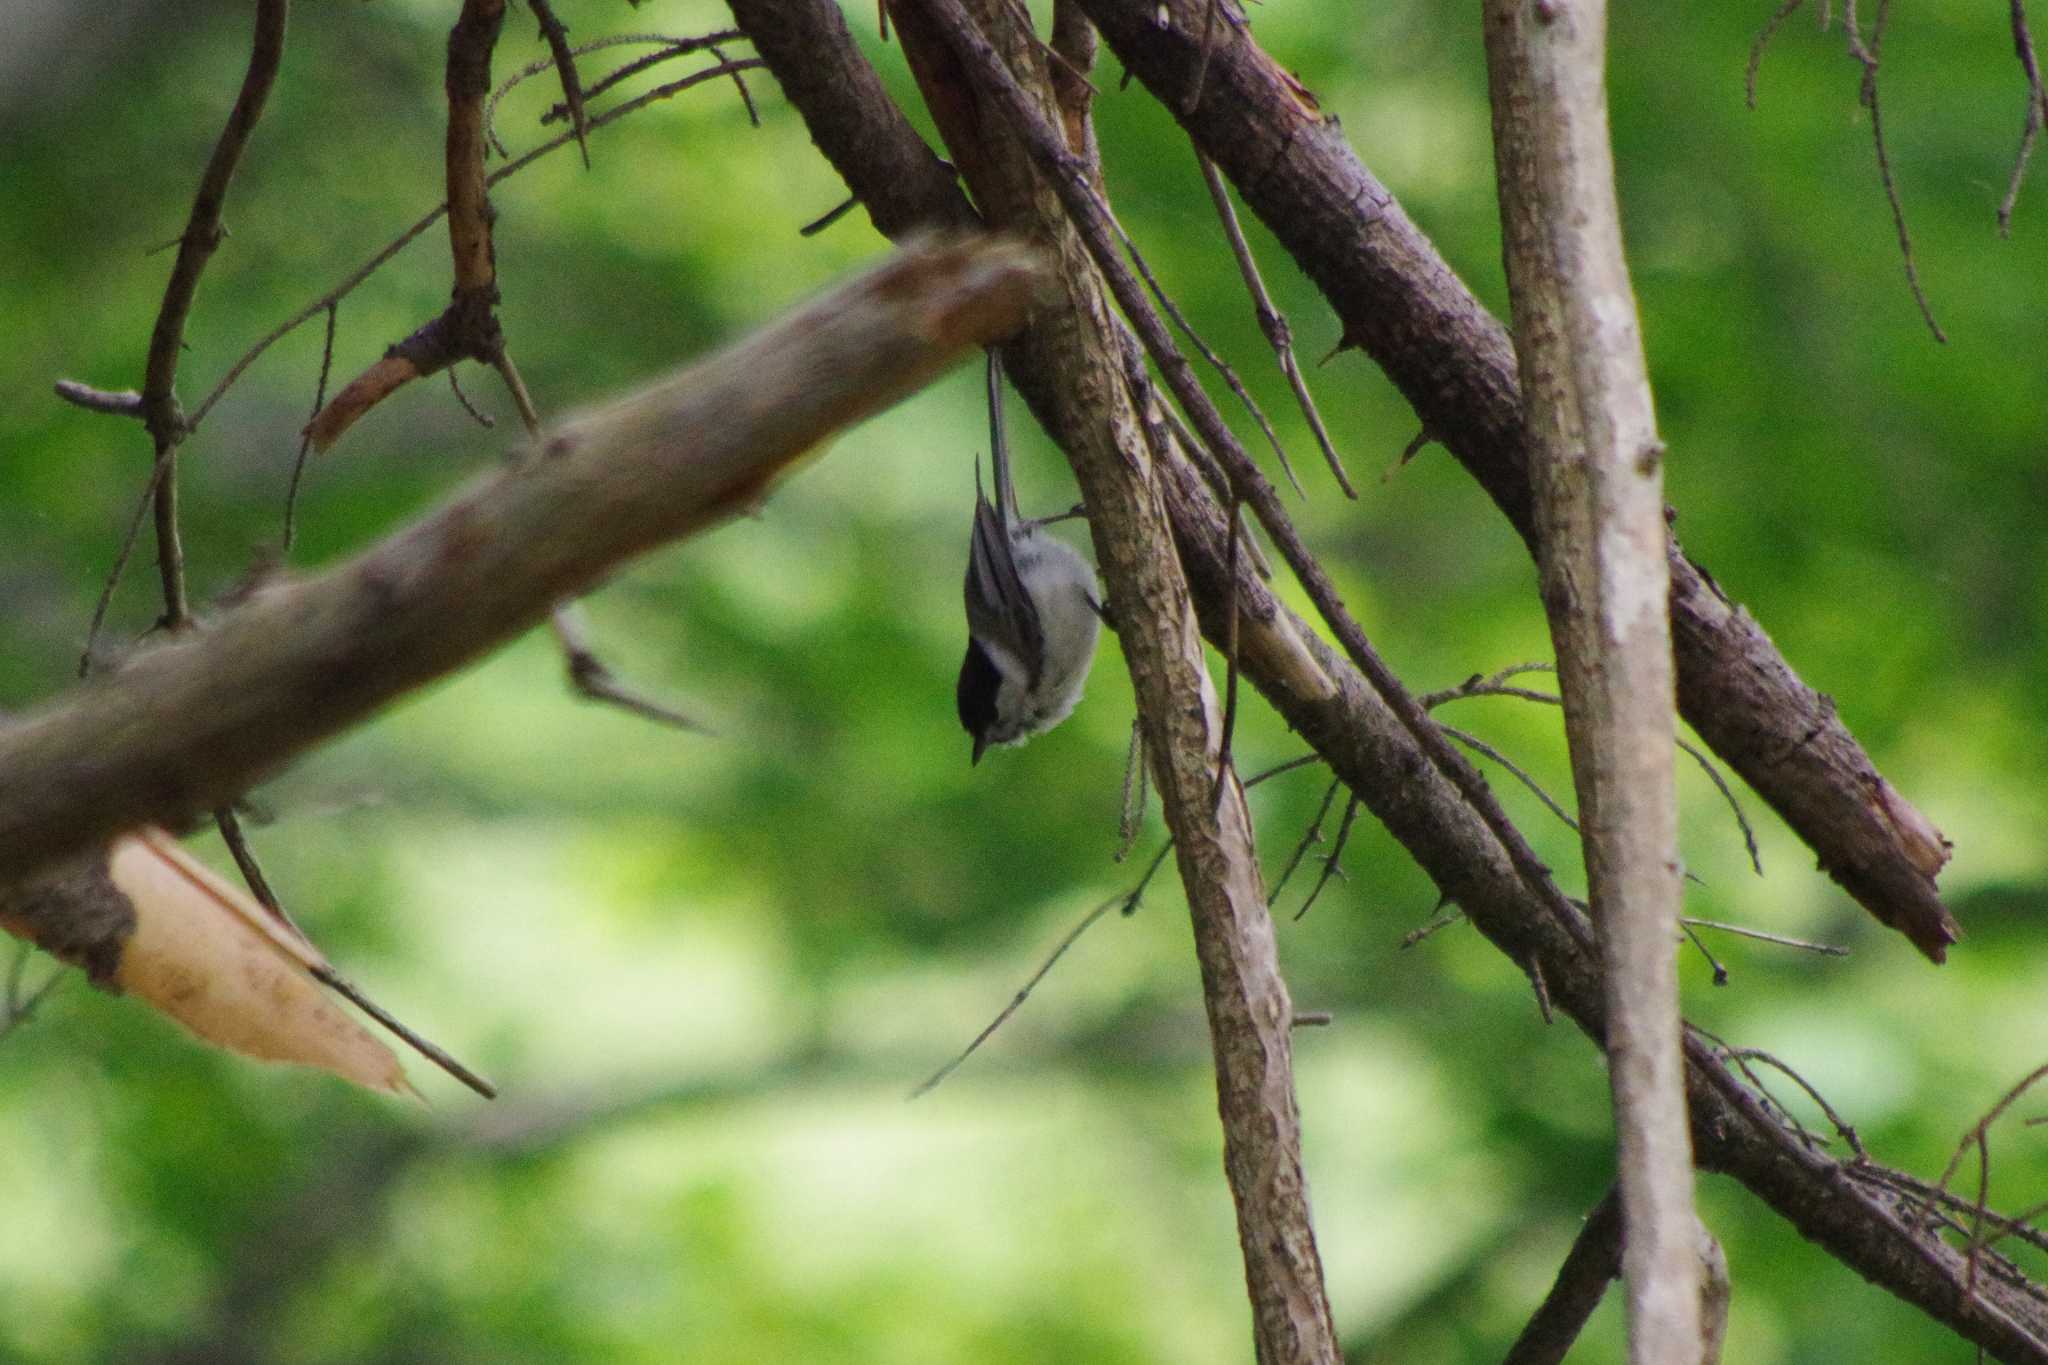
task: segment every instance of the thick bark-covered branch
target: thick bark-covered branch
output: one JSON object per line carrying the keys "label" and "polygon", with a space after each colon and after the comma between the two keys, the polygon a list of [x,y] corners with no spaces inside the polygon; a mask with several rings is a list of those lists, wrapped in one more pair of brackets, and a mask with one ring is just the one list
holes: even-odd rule
{"label": "thick bark-covered branch", "polygon": [[310,746],[344,729],[407,691],[470,662],[545,617],[553,603],[588,588],[632,556],[748,510],[793,461],[844,427],[901,399],[977,346],[1016,330],[1042,277],[1038,256],[1020,244],[975,237],[918,244],[752,336],[648,389],[562,423],[517,461],[351,561],[308,580],[264,586],[206,628],[146,652],[125,667],[0,731],[0,881],[21,877],[68,853],[102,846],[117,832],[152,822],[174,825],[224,804]]}
{"label": "thick bark-covered branch", "polygon": [[[1073,428],[1088,438],[1066,447],[1081,487],[1108,596],[1189,905],[1210,1028],[1227,1177],[1237,1217],[1259,1361],[1334,1363],[1340,1358],[1308,1206],[1291,1056],[1292,1012],[1257,863],[1249,812],[1233,772],[1218,786],[1221,721],[1186,583],[1175,553],[1158,472],[1168,450],[1149,444],[1128,383],[1126,352],[1089,251],[1024,147],[1018,113],[1042,129],[1063,126],[1041,49],[1019,12],[997,3],[912,0],[892,6],[900,39],[950,152],[991,224],[1044,243],[1061,267],[1064,297],[1037,312],[1021,347],[1051,354],[1075,397]],[[1064,124],[1078,161],[1091,147],[1084,117]]]}
{"label": "thick bark-covered branch", "polygon": [[[1080,0],[1120,59],[1181,122],[1199,150],[1216,162],[1329,300],[1343,324],[1346,343],[1365,349],[1410,400],[1429,435],[1446,446],[1481,483],[1533,548],[1536,538],[1517,370],[1510,339],[1363,164],[1305,89],[1253,40],[1234,0],[1213,0],[1220,13],[1210,24],[1211,0]],[[1939,898],[1934,879],[1948,856],[1941,834],[1884,780],[1836,715],[1832,701],[1803,684],[1758,625],[1672,542],[1670,549],[1672,623],[1681,714],[1817,853],[1823,867],[1879,920],[1901,931],[1938,962],[1959,932]],[[1187,108],[1200,72],[1199,100]]]}
{"label": "thick bark-covered branch", "polygon": [[1562,0],[1542,12],[1529,0],[1486,0],[1484,19],[1501,221],[1534,486],[1538,560],[1560,681],[1591,903],[1599,936],[1608,1015],[1608,1054],[1622,1207],[1629,1359],[1636,1365],[1673,1365],[1703,1358],[1691,1154],[1684,1089],[1677,951],[1680,886],[1675,778],[1675,726],[1662,461],[1634,297],[1624,256],[1608,134],[1605,0]]}

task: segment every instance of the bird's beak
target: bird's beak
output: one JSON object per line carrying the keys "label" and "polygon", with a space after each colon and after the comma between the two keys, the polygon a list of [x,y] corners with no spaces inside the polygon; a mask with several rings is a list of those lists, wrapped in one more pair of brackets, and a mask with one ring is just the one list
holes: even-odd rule
{"label": "bird's beak", "polygon": [[985,740],[981,735],[976,735],[973,740],[971,760],[971,767],[978,764],[986,749],[987,745]]}

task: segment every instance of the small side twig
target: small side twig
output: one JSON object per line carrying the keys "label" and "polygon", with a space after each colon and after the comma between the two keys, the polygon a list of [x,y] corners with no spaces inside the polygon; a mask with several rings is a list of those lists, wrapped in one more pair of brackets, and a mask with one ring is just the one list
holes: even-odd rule
{"label": "small side twig", "polygon": [[[1127,917],[1135,912],[1145,892],[1176,844],[1170,836],[1161,846],[1146,869],[1129,890],[1102,902],[1085,915],[1060,941],[1011,999],[962,1051],[913,1090],[907,1098],[916,1099],[934,1089],[963,1064],[1020,1009],[1061,958],[1087,930],[1114,908]],[[1248,788],[1321,760],[1312,752],[1265,769],[1243,783]],[[1328,1022],[1327,1017],[1306,1022]]]}
{"label": "small side twig", "polygon": [[125,567],[136,545],[144,518],[154,504],[156,492],[169,467],[168,451],[155,462],[151,477],[137,501],[112,565],[103,581],[101,590],[90,618],[77,669],[77,676],[84,679],[94,667],[97,642]]}
{"label": "small side twig", "polygon": [[1336,481],[1347,498],[1356,499],[1358,495],[1336,451],[1295,356],[1289,323],[1273,304],[1219,171],[1207,155],[1195,153],[1206,185],[1252,301],[1258,325],[1268,341]]}
{"label": "small side twig", "polygon": [[1847,957],[1851,950],[1840,946],[1795,938],[1740,925],[1694,917],[1685,917],[1680,921],[1684,926],[1715,930],[1782,946],[1827,956]]}
{"label": "small side twig", "polygon": [[584,94],[575,61],[575,54],[568,40],[567,28],[554,13],[550,0],[529,0],[530,7],[539,25],[542,37],[550,50],[553,64],[559,75],[563,96],[585,169],[591,168],[587,139],[588,125],[584,102]]}
{"label": "small side twig", "polygon": [[1357,795],[1352,795],[1348,801],[1330,852],[1323,856],[1324,870],[1293,918],[1298,921],[1305,917],[1330,881],[1344,876],[1340,860],[1347,844],[1351,829],[1362,804]]}
{"label": "small side twig", "polygon": [[1290,485],[1299,497],[1306,495],[1272,424],[1228,363],[1208,345],[1165,291],[1131,237],[1105,205],[1105,218],[1138,273],[1165,313],[1188,339],[1191,345],[1218,374],[1251,415],[1272,448]]}
{"label": "small side twig", "polygon": [[652,698],[619,679],[590,646],[579,606],[566,602],[558,605],[550,615],[550,626],[560,646],[572,688],[584,698],[612,706],[657,723],[690,732],[709,733],[708,728],[690,716]]}
{"label": "small side twig", "polygon": [[1169,838],[1161,847],[1136,884],[1127,892],[1108,898],[1093,908],[1066,933],[1004,1007],[961,1052],[918,1085],[906,1098],[914,1100],[932,1091],[960,1067],[1021,1008],[1058,962],[1088,929],[1115,908],[1125,915],[1133,913],[1145,890],[1172,850],[1174,842]]}
{"label": "small side twig", "polygon": [[1327,816],[1342,785],[1341,779],[1332,779],[1315,815],[1299,840],[1269,893],[1268,906],[1274,905],[1311,847],[1321,842],[1322,825]]}
{"label": "small side twig", "polygon": [[143,396],[135,390],[112,391],[102,390],[73,380],[59,379],[53,385],[55,395],[62,400],[87,410],[111,415],[141,418],[144,410]]}
{"label": "small side twig", "polygon": [[1500,766],[1534,794],[1553,815],[1576,833],[1580,830],[1579,822],[1532,776],[1493,746],[1465,731],[1449,726],[1441,726],[1443,733]]}
{"label": "small side twig", "polygon": [[1746,106],[1753,111],[1757,106],[1757,81],[1766,48],[1787,19],[1803,4],[1805,0],[1782,0],[1780,7],[1775,11],[1751,45],[1745,78]]}
{"label": "small side twig", "polygon": [[817,235],[837,222],[858,205],[858,197],[848,196],[845,200],[819,217],[799,227],[799,236],[806,237]]}
{"label": "small side twig", "polygon": [[1141,830],[1148,792],[1149,773],[1146,766],[1143,734],[1139,718],[1134,715],[1124,768],[1119,813],[1119,843],[1112,860],[1120,864],[1127,858]]}
{"label": "small side twig", "polygon": [[1864,69],[1858,96],[1869,112],[1876,160],[1884,192],[1893,217],[1905,276],[1918,309],[1936,342],[1946,343],[1947,337],[1934,316],[1930,303],[1919,278],[1913,246],[1884,135],[1878,89],[1881,44],[1888,18],[1889,0],[1878,0],[1869,41],[1865,41],[1859,25],[1856,0],[1844,0],[1844,25],[1849,53]]}
{"label": "small side twig", "polygon": [[2044,87],[2023,0],[2010,0],[2010,15],[2016,55],[2027,83],[2026,113],[2022,137],[2006,192],[1998,208],[1997,219],[2000,235],[2009,237],[2011,220],[2032,154],[2044,125],[2048,123],[2048,87]]}
{"label": "small side twig", "polygon": [[337,321],[338,303],[330,303],[327,307],[327,317],[320,370],[316,385],[316,390],[307,428],[303,429],[289,479],[283,520],[282,551],[287,555],[294,544],[298,496],[312,442],[310,425],[325,405],[327,385],[330,377]]}

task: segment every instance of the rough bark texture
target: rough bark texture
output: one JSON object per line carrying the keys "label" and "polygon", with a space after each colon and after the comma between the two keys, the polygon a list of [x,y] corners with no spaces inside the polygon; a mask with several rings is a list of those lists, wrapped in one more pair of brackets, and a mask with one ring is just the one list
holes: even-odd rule
{"label": "rough bark texture", "polygon": [[[1125,348],[1089,253],[1018,137],[1020,120],[1064,121],[1027,16],[994,0],[915,0],[892,7],[900,40],[947,146],[990,223],[1043,245],[1060,266],[1065,297],[1035,312],[1032,329],[1014,345],[1065,379],[1073,444],[1065,445],[1080,484],[1110,607],[1139,704],[1139,715],[1189,904],[1211,1033],[1227,1175],[1237,1217],[1260,1362],[1335,1362],[1339,1357],[1308,1206],[1291,1063],[1291,1009],[1258,869],[1248,810],[1233,774],[1217,799],[1220,717],[1157,478],[1155,461],[1126,382]],[[1083,163],[1090,143],[1082,120],[1079,146],[1067,149]]]}
{"label": "rough bark texture", "polygon": [[1659,439],[1621,236],[1608,138],[1604,0],[1488,0],[1484,13],[1500,209],[1532,471],[1539,566],[1558,668],[1593,913],[1600,939],[1622,1210],[1629,1355],[1633,1365],[1690,1365],[1703,1355],[1676,961],[1679,902],[1674,707]]}
{"label": "rough bark texture", "polygon": [[514,466],[471,487],[429,517],[315,579],[266,586],[207,627],[149,651],[0,733],[0,883],[147,822],[171,826],[224,804],[312,744],[344,729],[406,691],[469,662],[545,617],[552,604],[588,587],[629,557],[749,509],[790,463],[834,433],[920,387],[975,346],[1015,331],[1042,276],[1038,257],[1016,243],[960,237],[916,246],[768,328],[644,392],[564,422]]}
{"label": "rough bark texture", "polygon": [[[1234,0],[1215,0],[1221,11],[1211,26],[1207,0],[1080,0],[1119,58],[1176,117],[1323,292],[1343,323],[1346,342],[1366,350],[1408,398],[1426,429],[1474,475],[1532,547],[1536,537],[1515,359],[1507,332],[1471,294],[1318,108],[1312,96],[1255,43]],[[1822,867],[1879,920],[1903,932],[1936,962],[1960,933],[1936,893],[1935,877],[1948,856],[1941,834],[1888,785],[1834,713],[1832,701],[1803,684],[1765,634],[1672,544],[1672,622],[1681,715],[1817,851]],[[1186,108],[1198,69],[1203,72],[1199,101]]]}
{"label": "rough bark texture", "polygon": [[[1550,881],[1528,882],[1487,824],[1363,676],[1240,567],[1242,622],[1264,621],[1271,648],[1241,653],[1243,673],[1347,784],[1483,934],[1532,977],[1546,999],[1604,1047],[1605,1014],[1590,928]],[[2048,1304],[2030,1288],[1981,1277],[1969,1292],[1962,1255],[1903,1220],[1891,1201],[1846,1178],[1841,1164],[1782,1127],[1705,1042],[1688,1035],[1685,1047],[1694,1147],[1700,1168],[1732,1175],[1842,1263],[2006,1361],[2048,1365]],[[946,220],[966,207],[958,188],[929,179],[915,184],[894,180],[880,168],[916,161],[917,134],[893,104],[880,111],[851,93],[880,88],[828,0],[729,0],[744,27],[760,16],[774,35],[760,50],[786,52],[768,64],[787,89],[821,148],[836,147],[834,167],[874,210],[871,194],[914,226],[920,206]],[[1224,514],[1200,476],[1185,461],[1159,467],[1174,531],[1204,632],[1214,642],[1226,638],[1229,595]],[[1005,347],[1006,367],[1048,434],[1065,448],[1086,417],[1060,376],[1023,344]],[[1768,682],[1745,695],[1745,705],[1763,707],[1776,692]],[[819,38],[816,47],[790,46],[791,35]],[[779,59],[815,69],[784,73]],[[1506,406],[1518,403],[1510,370]]]}

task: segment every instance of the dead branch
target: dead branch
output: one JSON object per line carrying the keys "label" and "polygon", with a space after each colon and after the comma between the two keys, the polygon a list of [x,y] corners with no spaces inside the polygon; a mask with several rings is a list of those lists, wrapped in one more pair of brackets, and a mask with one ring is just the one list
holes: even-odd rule
{"label": "dead branch", "polygon": [[1273,304],[1229,196],[1229,192],[1211,160],[1197,152],[1199,168],[1253,304],[1256,322],[1265,336],[1338,485],[1348,498],[1356,499],[1357,493],[1333,444],[1293,352],[1290,324]]}
{"label": "dead branch", "polygon": [[1548,1293],[1503,1360],[1503,1365],[1561,1365],[1604,1295],[1608,1284],[1622,1272],[1622,1227],[1618,1189],[1610,1189],[1588,1214]]}
{"label": "dead branch", "polygon": [[[1291,1061],[1291,1004],[1281,975],[1241,783],[1212,784],[1221,752],[1221,719],[1155,472],[1159,462],[1142,427],[1120,336],[1108,326],[1102,280],[1088,262],[1107,242],[1085,244],[1036,170],[1028,138],[1048,134],[1086,184],[1088,164],[1066,144],[1041,47],[1020,14],[997,4],[924,0],[891,6],[898,36],[950,153],[991,222],[1048,243],[1059,263],[1065,297],[1037,314],[1023,347],[1060,357],[1055,369],[1090,405],[1079,440],[1063,445],[1079,479],[1100,566],[1137,698],[1146,749],[1175,847],[1193,924],[1211,1036],[1227,1177],[1236,1211],[1260,1357],[1269,1360],[1335,1361],[1339,1354],[1307,1202]],[[1021,106],[1032,122],[1026,139],[1014,116]]]}
{"label": "dead branch", "polygon": [[648,389],[560,424],[519,461],[350,561],[313,578],[263,587],[205,629],[166,643],[0,731],[0,881],[23,876],[67,853],[101,846],[116,832],[153,821],[174,826],[224,803],[311,746],[355,724],[407,690],[457,669],[542,619],[553,603],[588,588],[628,558],[751,509],[796,459],[844,427],[893,403],[959,360],[967,348],[1011,332],[1021,322],[1039,270],[1035,254],[1011,242],[959,237],[921,243],[738,343]]}
{"label": "dead branch", "polygon": [[203,269],[225,235],[220,219],[226,195],[243,151],[263,109],[282,60],[288,9],[288,0],[258,0],[250,61],[239,93],[200,182],[152,333],[142,393],[143,419],[154,443],[157,468],[153,475],[159,569],[165,603],[165,624],[176,630],[189,619],[179,534],[175,451],[188,429],[175,393],[186,323]]}
{"label": "dead branch", "polygon": [[[1205,44],[1203,0],[1081,0],[1117,56],[1175,116],[1327,296],[1344,324],[1346,343],[1365,349],[1414,405],[1425,430],[1464,463],[1533,548],[1537,542],[1515,360],[1507,333],[1460,281],[1293,78],[1251,38],[1230,0],[1217,0],[1235,20],[1219,23]],[[1826,700],[1800,680],[1757,624],[1685,557],[1675,541],[1670,545],[1671,605],[1680,712],[1708,744],[1777,810],[1819,855],[1822,866],[1880,921],[1899,929],[1937,961],[1960,933],[1935,889],[1946,848],[1923,817],[1910,838],[1886,807],[1911,808],[1891,790]],[[1192,110],[1183,109],[1195,72],[1206,63],[1202,97]]]}
{"label": "dead branch", "polygon": [[[1223,577],[1226,525],[1213,488],[1191,463],[1170,461],[1157,468],[1202,627],[1211,640],[1221,639],[1230,592],[1244,593],[1248,634],[1244,674],[1366,804],[1438,886],[1443,902],[1458,904],[1481,932],[1524,971],[1597,1043],[1603,1036],[1603,1007],[1591,953],[1554,906],[1575,913],[1545,875],[1536,882],[1397,715],[1358,672],[1248,576],[1231,585]],[[2026,1294],[1993,1283],[1964,1296],[1962,1258],[1899,1218],[1887,1194],[1845,1186],[1843,1175],[1856,1169],[1806,1149],[1706,1045],[1688,1041],[1686,1053],[1696,1156],[1702,1168],[1731,1174],[1850,1268],[2005,1359],[2048,1365],[2048,1312]],[[956,222],[973,211],[885,91],[829,0],[728,0],[817,142],[884,231],[905,231],[922,221]],[[1095,438],[1052,349],[1027,335],[1005,349],[1005,370],[1049,434],[1064,448]],[[1508,359],[1505,390],[1471,390],[1472,362],[1454,344],[1441,354],[1456,391],[1477,405],[1458,425],[1512,413],[1517,402]],[[1140,421],[1166,426],[1163,409],[1140,409]],[[1775,694],[1768,685],[1755,695],[1762,706]],[[1348,217],[1334,241],[1357,229]]]}
{"label": "dead branch", "polygon": [[1542,594],[1557,658],[1592,908],[1599,933],[1622,1211],[1629,1360],[1635,1365],[1699,1360],[1702,1353],[1701,1286],[1680,1039],[1680,1002],[1674,941],[1680,901],[1674,707],[1662,490],[1662,455],[1619,221],[1605,94],[1606,4],[1595,0],[1545,10],[1516,0],[1486,0],[1484,20],[1500,210],[1534,488]]}

